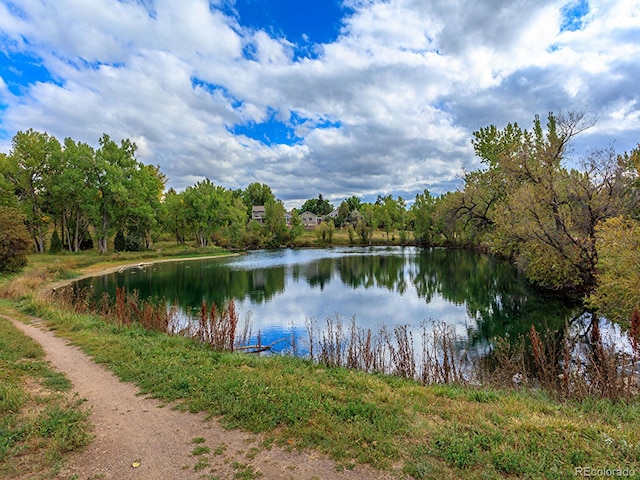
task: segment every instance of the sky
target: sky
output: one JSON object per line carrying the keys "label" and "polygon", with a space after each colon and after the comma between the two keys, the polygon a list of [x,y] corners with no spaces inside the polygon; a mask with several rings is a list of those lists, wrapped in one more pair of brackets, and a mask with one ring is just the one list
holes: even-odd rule
{"label": "sky", "polygon": [[9,153],[14,133],[32,128],[55,136],[61,141],[67,137],[95,146],[104,132],[117,141],[127,137],[136,143],[138,161],[159,166],[168,179],[167,186],[180,190],[206,178],[229,189],[244,188],[252,182],[266,183],[289,209],[321,194],[336,205],[353,194],[368,202],[386,194],[410,200],[425,189],[436,195],[460,188],[462,173],[482,167],[472,149],[473,132],[490,124],[501,128],[512,121],[530,129],[536,113],[545,119],[549,112],[585,112],[595,125],[575,139],[572,162],[598,149],[613,148],[620,153],[634,149],[640,141],[640,1],[629,0],[139,0],[0,0],[0,152]]}

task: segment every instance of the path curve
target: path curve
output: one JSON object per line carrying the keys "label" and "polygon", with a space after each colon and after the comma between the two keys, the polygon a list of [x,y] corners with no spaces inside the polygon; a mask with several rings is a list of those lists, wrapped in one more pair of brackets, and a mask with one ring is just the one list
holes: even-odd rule
{"label": "path curve", "polygon": [[[173,410],[156,400],[142,396],[134,385],[121,381],[105,367],[97,364],[79,349],[56,335],[39,319],[33,319],[30,325],[3,315],[19,329],[42,345],[48,361],[72,382],[74,392],[84,399],[91,410],[90,420],[95,438],[91,444],[80,452],[73,454],[57,478],[137,480],[158,480],[256,478],[249,476],[235,476],[259,472],[262,479],[363,479],[381,479],[394,478],[389,474],[366,467],[340,472],[333,461],[314,452],[291,452],[275,447],[268,450],[261,446],[261,436],[235,430],[226,430],[215,420],[207,420],[205,414],[192,414]],[[196,457],[191,453],[199,446],[209,447],[210,452]],[[194,438],[204,438],[204,443],[194,444]]]}

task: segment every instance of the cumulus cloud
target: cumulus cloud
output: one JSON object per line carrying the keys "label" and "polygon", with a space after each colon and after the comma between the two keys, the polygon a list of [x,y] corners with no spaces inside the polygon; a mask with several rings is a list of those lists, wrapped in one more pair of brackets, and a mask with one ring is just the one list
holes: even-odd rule
{"label": "cumulus cloud", "polygon": [[[247,27],[231,1],[181,0],[95,0],[89,5],[79,0],[0,0],[0,50],[8,59],[20,57],[38,64],[48,73],[30,81],[20,78],[20,62],[0,71],[0,148],[7,152],[12,134],[30,127],[95,145],[102,133],[136,140],[140,160],[159,165],[173,187],[181,189],[205,177],[230,188],[242,188],[254,181],[270,184],[277,196],[293,207],[320,193],[337,203],[346,196],[359,195],[372,200],[378,193],[411,198],[426,187],[436,194],[456,187],[461,171],[479,166],[470,145],[472,131],[492,123],[498,126],[515,121],[528,127],[536,113],[588,109],[598,122],[580,141],[587,147],[603,147],[616,140],[616,149],[632,149],[640,138],[640,91],[636,86],[640,65],[640,6],[633,0],[604,1],[548,0],[536,2],[445,0],[346,0],[337,35],[325,44],[299,45],[268,28]],[[278,137],[250,133],[276,125],[289,134]]]}

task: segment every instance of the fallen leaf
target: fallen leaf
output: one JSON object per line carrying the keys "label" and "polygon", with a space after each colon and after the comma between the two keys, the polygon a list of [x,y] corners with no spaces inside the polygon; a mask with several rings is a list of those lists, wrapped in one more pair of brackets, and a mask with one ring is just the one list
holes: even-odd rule
{"label": "fallen leaf", "polygon": [[131,466],[134,468],[136,468],[140,467],[141,463],[141,461],[139,460],[137,460],[133,462]]}

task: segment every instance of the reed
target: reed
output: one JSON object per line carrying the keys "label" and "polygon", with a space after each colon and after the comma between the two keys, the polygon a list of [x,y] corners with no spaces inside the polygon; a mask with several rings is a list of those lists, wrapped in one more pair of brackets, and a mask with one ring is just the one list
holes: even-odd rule
{"label": "reed", "polygon": [[[463,383],[468,382],[462,367],[464,361],[460,352],[456,351],[455,346],[456,339],[454,333],[445,324],[422,325],[420,338],[423,344],[417,345],[413,334],[408,325],[398,325],[391,332],[384,324],[375,333],[372,329],[358,327],[353,316],[347,328],[339,315],[327,318],[323,329],[312,319],[306,320],[309,350],[309,357],[314,361],[332,367],[342,367],[397,376],[418,381],[424,384],[439,383]],[[417,355],[418,350],[422,352],[421,362]]]}
{"label": "reed", "polygon": [[290,336],[268,345],[263,345],[260,331],[256,334],[254,345],[248,344],[253,339],[250,314],[241,326],[233,299],[223,308],[203,302],[196,318],[187,318],[185,328],[177,327],[185,321],[180,319],[177,307],[167,302],[149,299],[141,300],[137,292],[127,293],[124,288],[117,288],[114,300],[105,295],[95,303],[91,290],[75,290],[68,287],[54,291],[53,301],[65,304],[77,313],[95,313],[120,326],[140,325],[150,330],[187,336],[205,344],[216,351],[257,353],[272,352],[276,343],[289,342],[291,348],[282,350],[296,356],[304,354],[312,361],[331,367],[341,367],[373,373],[381,373],[414,380],[424,384],[489,384],[502,387],[537,387],[563,398],[583,399],[592,396],[617,400],[634,398],[640,390],[638,359],[640,328],[640,314],[633,313],[629,338],[633,349],[630,353],[617,348],[612,342],[604,342],[597,320],[594,316],[585,334],[571,333],[568,326],[562,334],[543,335],[532,325],[525,339],[493,339],[492,350],[488,356],[471,353],[464,343],[446,323],[423,322],[419,331],[412,331],[408,325],[399,325],[390,330],[384,324],[376,330],[359,327],[354,316],[347,324],[339,314],[326,318],[322,326],[312,319],[306,321],[308,351],[301,351],[293,328]]}
{"label": "reed", "polygon": [[634,361],[640,360],[640,310],[637,308],[635,308],[632,314],[630,322],[629,336],[633,351],[634,357]]}
{"label": "reed", "polygon": [[[233,352],[236,345],[236,333],[239,321],[238,315],[235,309],[235,304],[232,299],[226,308],[218,312],[218,307],[213,303],[209,309],[205,301],[202,303],[198,320],[189,322],[193,327],[186,330],[190,336],[208,345],[213,349],[217,351],[222,351]],[[246,328],[244,332],[246,336]]]}

